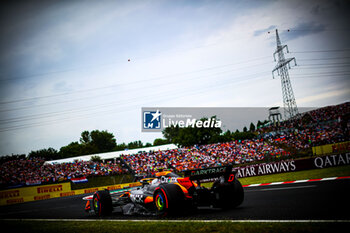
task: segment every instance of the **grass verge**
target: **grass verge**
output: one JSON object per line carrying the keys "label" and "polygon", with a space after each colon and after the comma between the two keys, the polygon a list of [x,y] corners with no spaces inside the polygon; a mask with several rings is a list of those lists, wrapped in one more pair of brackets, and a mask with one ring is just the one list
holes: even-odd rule
{"label": "grass verge", "polygon": [[283,173],[275,174],[271,175],[267,175],[252,177],[243,178],[239,179],[242,184],[242,185],[253,184],[265,183],[278,182],[289,181],[309,179],[314,179],[332,177],[349,176],[350,174],[350,166],[338,166],[340,167],[335,167],[320,169],[315,169],[302,171]]}
{"label": "grass verge", "polygon": [[[292,181],[296,180],[313,179],[325,178],[329,177],[333,177],[350,176],[350,165],[345,166],[333,167],[321,169],[315,169],[302,171],[283,173],[268,175],[259,176],[243,178],[238,178],[242,185],[256,184],[276,182]],[[206,187],[211,187],[212,183],[207,183],[202,185]]]}
{"label": "grass verge", "polygon": [[316,223],[308,222],[284,223],[238,222],[171,222],[155,222],[157,221],[147,222],[121,221],[116,222],[110,221],[96,221],[92,222],[76,221],[54,221],[50,222],[26,221],[1,221],[2,227],[3,229],[7,229],[11,232],[50,232],[48,233],[57,232],[59,233],[74,232],[94,233],[99,232],[166,232],[172,233],[193,232],[243,232],[247,233],[254,232],[285,232],[283,233],[292,232],[340,232],[345,229],[350,223],[332,223],[326,222]]}

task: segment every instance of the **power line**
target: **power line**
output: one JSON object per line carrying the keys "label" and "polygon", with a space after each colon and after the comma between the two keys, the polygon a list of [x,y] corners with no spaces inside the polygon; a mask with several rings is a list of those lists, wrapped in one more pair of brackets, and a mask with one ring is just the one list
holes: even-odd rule
{"label": "power line", "polygon": [[[116,110],[109,110],[105,111],[101,111],[92,113],[90,113],[79,116],[76,118],[69,116],[71,117],[62,118],[54,120],[47,121],[43,121],[36,123],[30,123],[22,125],[10,126],[4,128],[0,128],[0,132],[10,131],[15,130],[34,127],[37,126],[49,125],[53,123],[63,123],[61,122],[66,121],[96,117],[98,113],[99,114],[104,113],[115,113]],[[200,93],[207,93],[208,90],[211,90],[229,85],[236,84],[240,82],[244,82],[248,80],[260,79],[264,80],[270,72],[266,71],[264,76],[256,76],[256,74],[250,75],[254,77],[242,80],[236,80],[235,82],[223,83],[219,84],[221,85],[214,86],[210,86],[203,89],[194,90],[191,88],[187,90],[180,93],[186,94],[181,96],[187,96],[196,95]],[[167,93],[166,98],[162,98],[162,100],[175,98]],[[164,93],[162,93],[158,95],[164,97]],[[180,94],[176,90],[175,94]],[[144,100],[145,96],[141,99]],[[127,106],[130,108],[129,104]],[[121,112],[119,111],[119,109],[117,113]],[[188,95],[188,91],[190,92]]]}
{"label": "power line", "polygon": [[[70,95],[78,93],[83,93],[112,88],[116,87],[120,85],[130,85],[135,83],[139,83],[140,81],[135,82],[126,84],[125,83],[106,86],[88,89],[71,92],[66,92],[64,93],[51,95],[34,97],[27,98],[0,102],[0,104],[16,103],[19,102],[36,100],[44,98],[50,98],[62,96]],[[193,72],[197,72],[214,69],[235,65],[242,64],[264,59],[269,58],[269,56],[261,57],[244,61],[217,66],[205,68],[197,70],[186,72],[170,75],[157,77],[152,79],[146,80],[141,81],[144,82],[150,81],[165,77],[175,76],[189,74]],[[45,73],[23,76],[24,77],[33,77],[46,75],[58,73],[67,72],[73,71],[85,68],[91,67],[92,66],[80,67],[68,69],[49,72]],[[346,49],[342,50],[323,50],[303,51],[289,52],[292,53],[314,53],[333,52],[337,52],[350,51],[350,49]],[[306,59],[298,59],[301,61],[324,60],[343,59],[349,59],[350,57],[334,57],[332,58],[328,58]],[[102,64],[99,66],[104,66],[107,64]],[[115,62],[110,64],[116,64]]]}
{"label": "power line", "polygon": [[[5,112],[18,110],[29,109],[38,108],[36,107],[50,106],[65,103],[69,103],[84,100],[98,98],[107,96],[116,94],[114,93],[109,93],[105,94],[104,92],[104,94],[92,96],[85,97],[83,98],[71,99],[63,101],[57,101],[53,103],[42,104],[31,106],[27,106],[9,109],[4,109],[0,110],[0,112]],[[187,81],[206,78],[230,73],[237,70],[246,69],[251,67],[253,66],[250,66],[246,67],[242,67],[214,73],[209,74],[205,75],[201,75],[196,77],[186,79],[186,82]],[[173,83],[178,83],[178,80],[172,80],[147,87],[133,88],[129,88],[126,90],[117,93],[119,94],[124,92],[128,92],[140,89],[144,90],[148,88],[152,88],[157,87],[166,86]],[[269,64],[271,62],[265,62],[254,66]]]}
{"label": "power line", "polygon": [[317,58],[301,59],[297,59],[300,61],[312,61],[327,60],[331,60],[346,59],[350,59],[350,57],[332,57],[330,58]]}
{"label": "power line", "polygon": [[[102,104],[99,104],[77,108],[72,108],[67,110],[61,111],[48,112],[44,113],[29,115],[18,117],[11,118],[0,120],[0,124],[13,123],[23,121],[31,120],[40,119],[48,117],[52,117],[61,115],[66,114],[81,112],[88,111],[92,111],[90,110],[116,105],[121,103],[125,103],[126,102],[113,101],[111,102],[106,103]],[[239,77],[239,78],[243,78],[253,76],[269,73],[265,71],[266,72],[262,72],[240,76]],[[137,100],[139,97],[135,98],[133,98]]]}
{"label": "power line", "polygon": [[[293,79],[305,79],[312,78],[310,79],[324,78],[328,78],[329,80],[330,76],[328,75],[313,75],[305,76],[293,75]],[[350,73],[346,73],[348,74],[337,74],[332,76],[332,78],[348,78],[350,77]]]}
{"label": "power line", "polygon": [[[101,104],[93,106],[88,106],[80,108],[76,108],[63,111],[44,113],[33,115],[19,117],[8,119],[0,120],[0,122],[6,123],[10,123],[17,122],[25,120],[30,120],[37,119],[39,116],[40,118],[47,117],[51,117],[64,114],[67,113],[72,113],[82,111],[88,111],[95,108],[96,107],[106,107],[119,102],[112,102],[105,104],[101,105]],[[303,75],[318,75],[322,74],[324,75],[335,74],[334,72],[332,73],[326,73],[322,72],[324,73],[308,73]],[[208,75],[207,76],[208,77],[215,75],[218,75],[231,72],[232,70],[232,69],[228,71],[226,71],[220,72]],[[20,110],[29,108],[33,108],[32,106],[28,106],[26,107],[14,109],[9,109],[12,110]],[[187,80],[192,80],[202,78],[206,76],[200,76],[199,77],[195,77]],[[177,81],[173,82],[169,82],[165,84],[167,85],[172,83],[176,83]],[[64,103],[69,102],[71,101],[65,101],[61,102],[57,102],[60,103]],[[44,106],[49,106],[53,104],[51,104],[44,104]],[[127,91],[132,91],[132,89],[128,89]],[[159,87],[163,84],[158,84]],[[93,96],[94,99],[97,96]],[[233,70],[237,70],[238,69],[233,69]],[[245,76],[241,76],[239,77],[243,77]]]}
{"label": "power line", "polygon": [[299,74],[293,74],[293,76],[303,77],[312,76],[326,76],[331,78],[332,77],[337,76],[335,75],[340,76],[349,75],[350,73],[349,73],[350,71],[346,72],[340,72],[332,73],[334,72],[330,73],[315,73]]}
{"label": "power line", "polygon": [[[116,87],[120,87],[122,85],[130,85],[137,84],[141,82],[147,82],[166,78],[170,77],[174,77],[188,74],[205,71],[231,66],[241,64],[248,63],[268,58],[270,56],[264,56],[266,57],[262,57],[248,60],[234,63],[231,63],[223,65],[204,68],[202,69],[185,72],[168,75],[161,76],[145,80],[140,80],[132,82],[126,83],[122,83],[105,86],[100,87],[92,88],[70,92],[66,92],[64,93],[51,95],[32,97],[14,100],[12,100],[0,102],[0,104],[4,104],[15,103],[26,101],[31,101],[46,98],[50,98],[64,96],[80,93],[83,93],[95,91],[108,89]],[[269,63],[264,62],[263,64],[268,64]],[[258,65],[262,65],[262,64],[258,64]],[[248,68],[252,66],[247,67]]]}
{"label": "power line", "polygon": [[318,50],[302,51],[295,51],[293,52],[293,51],[289,53],[320,53],[336,52],[343,52],[350,51],[350,49],[334,49],[332,50]]}
{"label": "power line", "polygon": [[350,60],[349,62],[339,63],[318,63],[306,64],[298,65],[298,67],[311,66],[333,66],[331,67],[336,66],[348,66],[350,64]]}

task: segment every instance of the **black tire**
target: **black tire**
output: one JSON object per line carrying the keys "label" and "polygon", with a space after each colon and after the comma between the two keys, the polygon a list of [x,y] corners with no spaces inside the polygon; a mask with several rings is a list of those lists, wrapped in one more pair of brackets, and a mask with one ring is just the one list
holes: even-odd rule
{"label": "black tire", "polygon": [[113,207],[112,206],[112,200],[109,191],[98,191],[93,195],[92,206],[92,207],[95,213],[98,217],[110,215],[112,212]]}
{"label": "black tire", "polygon": [[174,184],[163,184],[158,187],[154,193],[154,202],[156,209],[157,215],[162,216],[176,215],[179,214],[184,211],[185,204],[185,200],[183,191],[182,190],[178,185]]}
{"label": "black tire", "polygon": [[235,181],[228,183],[223,183],[221,184],[218,180],[214,182],[212,189],[213,190],[214,198],[214,206],[217,207],[225,209],[229,209],[234,208],[242,204],[242,203],[244,199],[244,193],[243,188],[240,182],[236,179],[233,180]]}

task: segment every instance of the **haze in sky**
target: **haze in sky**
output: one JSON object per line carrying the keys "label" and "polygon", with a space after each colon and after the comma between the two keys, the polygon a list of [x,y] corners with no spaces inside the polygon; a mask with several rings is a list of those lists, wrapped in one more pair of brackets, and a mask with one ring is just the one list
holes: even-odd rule
{"label": "haze in sky", "polygon": [[273,80],[271,72],[276,64],[272,55],[276,48],[275,28],[279,30],[282,43],[288,45],[290,53],[285,57],[295,57],[298,65],[289,71],[296,101],[299,107],[319,107],[343,103],[350,100],[349,70],[350,54],[349,1],[262,0],[254,1],[159,1],[155,0],[111,1],[55,1],[1,1],[0,13],[0,155],[23,153],[50,147],[57,149],[79,139],[81,132],[85,130],[107,130],[115,135],[117,143],[134,141],[153,142],[154,138],[162,137],[162,133],[141,133],[140,112],[142,107],[262,107],[283,106],[281,84],[277,75]]}

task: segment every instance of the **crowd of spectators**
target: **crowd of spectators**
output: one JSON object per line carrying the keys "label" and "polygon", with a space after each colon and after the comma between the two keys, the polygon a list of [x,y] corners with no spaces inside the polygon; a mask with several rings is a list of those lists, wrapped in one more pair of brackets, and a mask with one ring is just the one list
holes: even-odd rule
{"label": "crowd of spectators", "polygon": [[[291,153],[281,148],[282,143],[298,150],[311,148],[313,146],[334,143],[349,140],[349,132],[350,124],[349,120],[350,110],[350,101],[343,104],[321,108],[304,113],[298,118],[291,120],[282,122],[278,125],[272,125],[263,127],[257,130],[258,139],[248,140],[237,140],[225,143],[219,143],[174,149],[170,150],[146,152],[140,152],[136,154],[128,155],[122,155],[121,157],[128,165],[133,172],[138,175],[151,175],[160,170],[170,168],[180,172],[187,170],[218,166],[229,164],[240,164],[272,158],[288,157]],[[112,162],[103,163],[90,161],[69,163],[55,164],[54,165],[46,164],[44,160],[39,158],[32,158],[28,159],[23,157],[3,162],[0,166],[0,183],[1,187],[15,185],[29,185],[56,182],[84,176],[101,176],[128,173],[127,169],[121,168],[120,164]]]}
{"label": "crowd of spectators", "polygon": [[182,171],[231,164],[240,164],[255,161],[262,160],[267,157],[273,157],[288,156],[289,153],[278,147],[268,144],[262,140],[246,140],[242,141],[235,141],[224,143],[220,143],[182,148],[160,151],[145,152],[129,155],[122,155],[121,158],[125,160],[137,175],[152,174],[162,169],[166,169],[170,168],[178,171]]}
{"label": "crowd of spectators", "polygon": [[329,106],[310,111],[302,114],[299,118],[287,121],[284,121],[277,125],[272,125],[258,129],[261,138],[278,144],[284,144],[297,149],[307,149],[315,146],[335,143],[349,140],[349,132],[350,124],[349,120],[350,108],[350,101],[336,106]]}
{"label": "crowd of spectators", "polygon": [[8,161],[0,165],[0,186],[3,187],[21,185],[30,185],[50,183],[69,180],[72,178],[95,176],[106,176],[127,173],[127,170],[118,164],[108,160],[106,163],[89,161],[78,161],[71,163],[65,163],[50,165],[52,164],[45,164],[45,160],[40,158],[30,158],[28,159],[19,159]]}
{"label": "crowd of spectators", "polygon": [[278,126],[272,125],[258,129],[259,139],[254,140],[234,141],[226,143],[221,143],[162,151],[148,152],[121,156],[136,174],[151,174],[165,168],[171,168],[179,171],[223,165],[232,163],[237,164],[284,156],[289,156],[291,153],[279,148],[283,144],[298,150],[303,149],[308,149],[314,146],[334,143],[349,140],[349,124],[350,102],[338,105],[321,108],[304,113],[295,119],[281,122]]}

